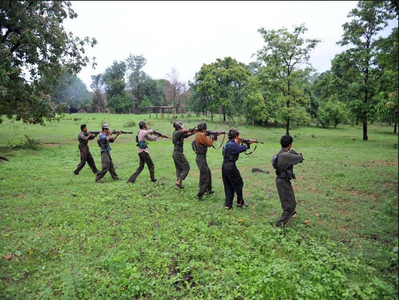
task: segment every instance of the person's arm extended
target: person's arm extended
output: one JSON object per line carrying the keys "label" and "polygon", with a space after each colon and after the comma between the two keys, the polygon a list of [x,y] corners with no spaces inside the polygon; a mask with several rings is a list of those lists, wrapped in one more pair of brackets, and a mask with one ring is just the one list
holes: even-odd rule
{"label": "person's arm extended", "polygon": [[301,163],[303,160],[302,154],[300,153],[295,152],[294,150],[290,150],[288,153],[288,155],[289,163],[293,165],[296,164]]}
{"label": "person's arm extended", "polygon": [[86,141],[94,138],[94,134],[90,133],[89,132],[86,136],[84,133],[85,132],[81,132],[79,135],[79,138],[83,140],[87,140]]}
{"label": "person's arm extended", "polygon": [[213,144],[213,140],[207,138],[204,133],[198,133],[197,136],[197,144],[200,145],[201,145],[201,144],[206,146],[207,147],[211,147]]}
{"label": "person's arm extended", "polygon": [[231,155],[235,155],[241,153],[241,152],[245,152],[247,150],[247,146],[245,145],[241,145],[237,143],[230,143],[229,148],[229,152]]}

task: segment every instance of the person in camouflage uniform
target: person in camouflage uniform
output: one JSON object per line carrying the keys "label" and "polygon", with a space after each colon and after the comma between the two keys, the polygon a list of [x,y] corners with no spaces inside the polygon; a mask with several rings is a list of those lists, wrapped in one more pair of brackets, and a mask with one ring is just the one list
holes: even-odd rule
{"label": "person in camouflage uniform", "polygon": [[113,133],[110,129],[108,124],[102,124],[102,130],[97,141],[101,149],[101,153],[102,169],[101,171],[97,173],[96,177],[95,182],[102,183],[101,179],[105,176],[109,170],[111,177],[115,180],[121,180],[116,173],[115,170],[110,153],[111,148],[109,144],[114,142],[120,134],[119,132],[115,137],[111,137]]}
{"label": "person in camouflage uniform", "polygon": [[296,213],[296,203],[294,191],[291,184],[291,180],[296,178],[293,172],[293,165],[300,163],[302,163],[303,159],[302,154],[295,152],[292,148],[293,139],[290,135],[286,135],[281,137],[280,142],[282,149],[273,157],[272,162],[273,167],[276,169],[276,177],[275,181],[281,204],[283,212],[279,220],[275,224],[276,228],[286,224]]}
{"label": "person in camouflage uniform", "polygon": [[93,139],[98,135],[96,134],[87,132],[87,128],[86,124],[82,124],[81,127],[81,131],[78,135],[78,139],[79,143],[78,147],[80,151],[80,156],[81,160],[76,169],[74,172],[75,175],[78,175],[81,170],[82,170],[86,163],[86,161],[95,175],[98,171],[93,158],[90,152],[88,145],[88,141]]}

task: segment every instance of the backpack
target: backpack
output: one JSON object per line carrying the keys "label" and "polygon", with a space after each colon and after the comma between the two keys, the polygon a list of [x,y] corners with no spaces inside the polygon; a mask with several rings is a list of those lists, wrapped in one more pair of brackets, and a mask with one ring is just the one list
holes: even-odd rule
{"label": "backpack", "polygon": [[271,161],[272,165],[274,169],[277,169],[277,164],[278,156],[275,154],[274,154]]}
{"label": "backpack", "polygon": [[191,144],[192,148],[195,154],[196,152],[196,155],[199,151],[198,147],[197,149],[196,141],[194,139]]}

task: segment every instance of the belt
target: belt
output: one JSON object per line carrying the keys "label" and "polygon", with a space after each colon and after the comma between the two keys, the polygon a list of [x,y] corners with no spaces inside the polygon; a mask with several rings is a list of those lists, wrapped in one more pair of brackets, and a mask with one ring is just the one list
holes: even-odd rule
{"label": "belt", "polygon": [[174,149],[175,152],[183,152],[183,150],[178,149]]}

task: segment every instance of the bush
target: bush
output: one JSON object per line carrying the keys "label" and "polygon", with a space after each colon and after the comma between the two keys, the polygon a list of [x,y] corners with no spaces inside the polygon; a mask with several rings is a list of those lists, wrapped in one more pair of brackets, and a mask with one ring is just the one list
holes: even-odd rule
{"label": "bush", "polygon": [[125,127],[135,127],[136,126],[136,122],[132,121],[134,120],[130,120],[122,125]]}

